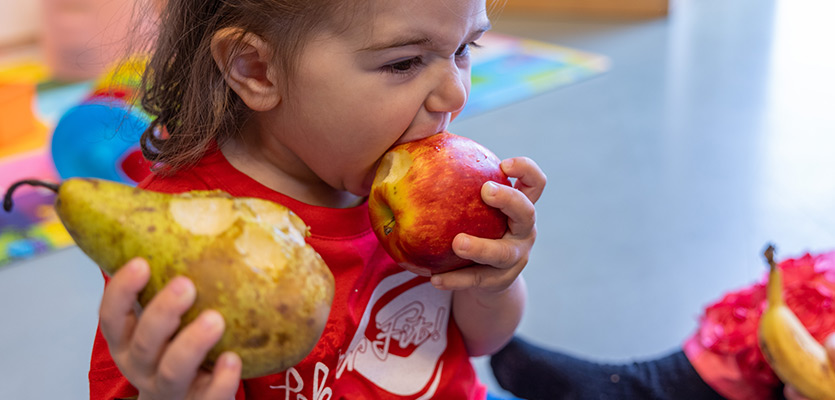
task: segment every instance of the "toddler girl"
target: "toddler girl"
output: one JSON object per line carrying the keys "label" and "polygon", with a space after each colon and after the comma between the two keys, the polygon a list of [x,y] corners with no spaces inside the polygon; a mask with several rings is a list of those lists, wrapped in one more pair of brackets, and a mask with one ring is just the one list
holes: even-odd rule
{"label": "toddler girl", "polygon": [[133,310],[137,295],[150,277],[146,262],[134,259],[110,279],[105,286],[89,375],[92,398],[189,399],[416,399],[420,398],[483,399],[487,395],[468,358],[495,352],[511,338],[523,311],[526,290],[521,274],[536,236],[534,204],[544,189],[546,177],[533,161],[523,157],[504,160],[501,167],[515,182],[514,187],[485,183],[480,194],[488,205],[501,209],[509,218],[507,233],[498,241],[458,234],[452,246],[459,256],[474,261],[471,267],[429,277],[415,276],[396,265],[380,247],[368,220],[366,199],[379,159],[391,146],[442,132],[465,105],[470,89],[470,49],[490,25],[484,0],[380,0],[358,1],[302,0],[170,0],[160,21],[160,35],[144,81],[143,107],[156,118],[142,140],[144,156],[159,166],[154,174],[140,184],[145,189],[166,192],[219,189],[236,196],[257,197],[279,202],[296,212],[311,228],[310,244],[320,253],[336,277],[335,296],[325,332],[307,359],[282,373],[240,382],[241,360],[233,353],[222,354],[211,372],[198,367],[225,327],[221,315],[206,310],[196,321],[177,332],[180,317],[195,299],[195,288],[187,278],[176,278],[148,304],[138,317]]}

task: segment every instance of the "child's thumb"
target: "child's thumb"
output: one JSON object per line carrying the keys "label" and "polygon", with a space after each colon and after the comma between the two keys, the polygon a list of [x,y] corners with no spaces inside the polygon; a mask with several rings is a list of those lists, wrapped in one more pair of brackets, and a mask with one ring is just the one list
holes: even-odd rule
{"label": "child's thumb", "polygon": [[830,363],[835,368],[835,333],[831,333],[825,340],[824,345],[827,351]]}

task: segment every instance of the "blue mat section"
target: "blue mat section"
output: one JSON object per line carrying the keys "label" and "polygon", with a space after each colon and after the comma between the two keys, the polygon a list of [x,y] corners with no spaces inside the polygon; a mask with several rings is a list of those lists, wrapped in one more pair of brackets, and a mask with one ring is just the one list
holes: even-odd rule
{"label": "blue mat section", "polygon": [[485,35],[479,42],[482,47],[473,51],[472,86],[470,97],[461,117],[471,116],[497,108],[570,84],[605,73],[609,67],[609,60],[604,56],[533,40],[503,35],[491,32]]}

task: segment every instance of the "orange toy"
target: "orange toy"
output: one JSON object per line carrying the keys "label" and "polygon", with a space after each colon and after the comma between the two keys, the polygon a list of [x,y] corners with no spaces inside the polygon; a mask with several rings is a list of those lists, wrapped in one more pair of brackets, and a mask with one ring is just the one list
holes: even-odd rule
{"label": "orange toy", "polygon": [[34,81],[23,80],[15,81],[0,80],[0,157],[42,147],[47,143],[48,128],[36,118],[33,109],[36,90],[36,85]]}

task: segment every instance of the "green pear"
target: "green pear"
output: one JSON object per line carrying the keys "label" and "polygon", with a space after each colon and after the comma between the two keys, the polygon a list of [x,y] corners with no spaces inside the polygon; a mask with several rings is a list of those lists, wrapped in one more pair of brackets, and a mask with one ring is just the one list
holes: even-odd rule
{"label": "green pear", "polygon": [[[196,301],[182,318],[181,328],[192,321],[205,309],[215,309],[223,315],[226,328],[221,339],[208,354],[203,366],[210,368],[223,351],[233,351],[243,359],[242,378],[251,378],[280,372],[298,363],[313,349],[325,326],[334,294],[334,279],[328,267],[316,251],[304,241],[309,229],[297,215],[279,204],[255,198],[235,198],[222,191],[195,191],[173,195],[149,191],[105,180],[72,178],[50,188],[57,191],[55,209],[62,222],[81,250],[100,266],[106,274],[112,275],[131,258],[142,257],[150,264],[151,276],[138,301],[143,307],[174,277],[181,275],[193,280],[196,288]],[[5,207],[11,208],[10,196],[16,185],[7,192]],[[49,186],[39,182],[21,182]]]}

